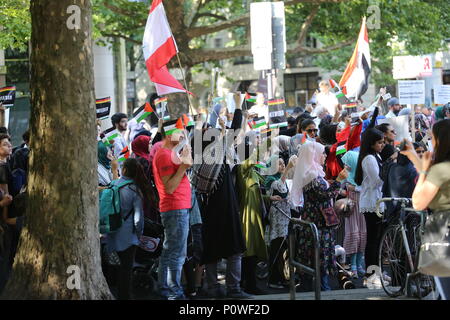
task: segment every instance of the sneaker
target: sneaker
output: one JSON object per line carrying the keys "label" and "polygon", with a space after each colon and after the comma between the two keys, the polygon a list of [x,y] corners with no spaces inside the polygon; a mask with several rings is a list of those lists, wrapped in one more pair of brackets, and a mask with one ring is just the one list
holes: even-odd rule
{"label": "sneaker", "polygon": [[286,287],[280,282],[276,282],[278,283],[269,283],[268,286],[269,288],[276,289],[283,289]]}
{"label": "sneaker", "polygon": [[358,272],[355,270],[353,270],[349,272],[349,275],[351,279],[358,279]]}
{"label": "sneaker", "polygon": [[248,299],[252,297],[252,295],[248,294],[240,289],[233,289],[228,291],[226,297],[232,299]]}

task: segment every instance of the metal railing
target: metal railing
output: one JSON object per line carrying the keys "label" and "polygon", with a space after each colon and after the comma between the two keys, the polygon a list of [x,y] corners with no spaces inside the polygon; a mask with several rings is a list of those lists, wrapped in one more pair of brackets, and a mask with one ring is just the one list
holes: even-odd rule
{"label": "metal railing", "polygon": [[[289,229],[288,227],[289,247],[289,261],[290,283],[290,299],[295,301],[296,287],[294,275],[294,267],[298,268],[313,277],[312,281],[315,286],[315,299],[320,301],[321,297],[321,285],[320,262],[320,249],[319,234],[316,226],[314,223],[305,221],[295,218],[290,218]],[[304,265],[297,261],[295,261],[295,228],[301,228],[302,226],[309,227],[311,230],[313,235],[314,255],[314,269],[308,266]]]}

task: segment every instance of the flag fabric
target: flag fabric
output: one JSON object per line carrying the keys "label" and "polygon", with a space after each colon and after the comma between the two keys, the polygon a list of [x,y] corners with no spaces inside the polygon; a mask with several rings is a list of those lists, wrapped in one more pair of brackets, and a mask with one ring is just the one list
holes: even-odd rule
{"label": "flag fabric", "polygon": [[246,93],[245,98],[246,101],[252,103],[256,103],[256,97],[252,96],[248,93]]}
{"label": "flag fabric", "polygon": [[183,118],[180,118],[176,120],[170,120],[163,124],[164,131],[166,136],[169,136],[180,130],[182,130],[184,129],[184,125],[182,119]]}
{"label": "flag fabric", "polygon": [[257,118],[256,118],[252,121],[249,122],[250,128],[253,129],[258,129],[267,125],[267,123],[265,119],[265,117],[259,117]]}
{"label": "flag fabric", "polygon": [[153,0],[147,21],[143,41],[143,51],[148,73],[151,81],[154,82],[158,95],[164,95],[179,92],[187,92],[183,87],[170,73],[167,67],[168,62],[178,53],[178,49],[171,31],[163,5],[162,0]]}
{"label": "flag fabric", "polygon": [[107,145],[111,144],[111,140],[113,140],[118,137],[119,137],[120,134],[115,127],[111,127],[105,131],[104,132],[105,137],[104,137],[102,141],[103,141],[105,145]]}
{"label": "flag fabric", "polygon": [[347,152],[346,145],[347,141],[343,141],[343,142],[338,143],[336,150],[336,156],[342,155],[346,153]]}
{"label": "flag fabric", "polygon": [[371,60],[369,42],[368,33],[366,23],[366,18],[364,17],[354,52],[341,79],[339,85],[346,88],[344,92],[350,99],[360,99],[362,95],[366,92],[369,84],[369,78],[371,71]]}
{"label": "flag fabric", "polygon": [[2,103],[3,107],[7,108],[15,106],[14,105],[16,93],[16,87],[14,86],[9,86],[7,87],[0,88],[0,103]]}
{"label": "flag fabric", "polygon": [[255,167],[263,169],[267,168],[267,164],[265,162],[259,161],[258,161],[256,165],[255,166]]}
{"label": "flag fabric", "polygon": [[130,156],[130,152],[128,146],[126,146],[120,153],[119,155],[118,162],[122,162],[129,158]]}
{"label": "flag fabric", "polygon": [[111,98],[109,97],[105,98],[99,99],[96,100],[96,113],[97,119],[103,120],[108,118],[110,114],[111,106]]}
{"label": "flag fabric", "polygon": [[145,119],[153,113],[154,113],[154,111],[149,102],[146,102],[146,104],[140,107],[133,115],[133,117],[136,121],[138,123]]}

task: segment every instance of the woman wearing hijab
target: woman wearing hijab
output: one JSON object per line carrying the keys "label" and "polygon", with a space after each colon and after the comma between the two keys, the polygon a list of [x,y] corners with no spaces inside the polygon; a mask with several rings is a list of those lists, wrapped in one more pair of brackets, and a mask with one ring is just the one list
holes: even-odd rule
{"label": "woman wearing hijab", "polygon": [[343,246],[347,255],[351,255],[351,268],[352,276],[356,278],[365,274],[364,265],[364,255],[367,239],[366,223],[364,217],[359,210],[359,192],[356,187],[355,176],[359,153],[354,151],[348,151],[342,158],[343,163],[344,163],[349,174],[348,178],[346,179],[347,185],[348,197],[354,204],[351,209],[350,216],[345,219],[345,233]]}
{"label": "woman wearing hijab", "polygon": [[[321,252],[320,254],[322,283],[322,290],[331,290],[328,281],[328,277],[329,273],[335,271],[335,241],[333,231],[333,226],[328,226],[323,213],[328,211],[333,208],[333,199],[338,195],[341,185],[341,181],[347,178],[347,174],[346,170],[342,170],[335,181],[330,185],[325,179],[325,174],[323,167],[326,158],[324,145],[314,142],[307,142],[299,148],[298,160],[295,170],[291,195],[291,200],[294,206],[303,206],[301,220],[313,222],[318,228]],[[298,238],[300,247],[302,264],[310,266],[314,264],[312,237],[309,230],[302,229]]]}
{"label": "woman wearing hijab", "polygon": [[135,157],[142,166],[147,177],[148,178],[150,178],[149,174],[150,162],[150,156],[151,138],[148,136],[142,135],[134,139],[131,144],[132,150],[135,156]]}
{"label": "woman wearing hijab", "polygon": [[100,188],[104,188],[110,184],[112,180],[115,180],[119,179],[118,168],[119,166],[117,160],[114,160],[111,150],[106,147],[102,141],[98,141],[98,180],[99,180],[98,184]]}

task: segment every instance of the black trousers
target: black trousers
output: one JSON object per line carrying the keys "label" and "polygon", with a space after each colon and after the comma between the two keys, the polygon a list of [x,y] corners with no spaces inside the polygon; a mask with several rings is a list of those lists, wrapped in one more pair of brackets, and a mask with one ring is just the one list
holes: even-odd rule
{"label": "black trousers", "polygon": [[130,300],[131,292],[132,269],[135,255],[136,251],[136,246],[132,246],[127,249],[123,251],[117,253],[119,257],[120,261],[120,267],[118,277],[118,300]]}
{"label": "black trousers", "polygon": [[241,287],[243,287],[245,292],[246,291],[253,291],[257,289],[256,269],[258,260],[256,256],[253,256],[249,257],[243,257],[242,260],[242,283]]}
{"label": "black trousers", "polygon": [[286,280],[283,273],[284,267],[284,263],[283,254],[287,247],[287,242],[283,243],[284,237],[281,237],[274,239],[270,242],[269,259],[269,283],[275,284],[279,282],[282,282]]}
{"label": "black trousers", "polygon": [[367,241],[365,253],[365,262],[366,268],[372,265],[378,265],[378,251],[382,233],[382,219],[377,216],[373,211],[369,213],[364,213],[366,223],[367,233]]}

